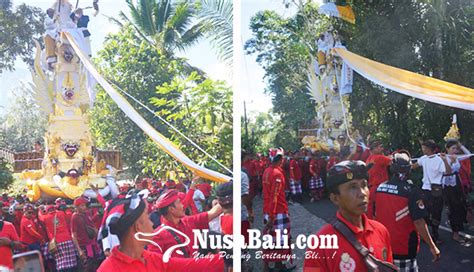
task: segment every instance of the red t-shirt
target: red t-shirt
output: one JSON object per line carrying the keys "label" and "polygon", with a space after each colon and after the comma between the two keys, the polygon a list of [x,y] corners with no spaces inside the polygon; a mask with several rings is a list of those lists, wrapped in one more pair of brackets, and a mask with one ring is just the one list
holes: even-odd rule
{"label": "red t-shirt", "polygon": [[193,194],[194,196],[195,189],[189,189],[185,197],[181,202],[183,204],[184,208],[185,209],[189,208],[191,209],[191,213],[192,215],[196,214],[200,213],[199,212],[193,199]]}
{"label": "red t-shirt", "polygon": [[95,228],[95,226],[91,219],[86,215],[84,214],[75,213],[72,215],[71,226],[71,230],[74,234],[76,238],[79,245],[80,246],[85,246],[93,243],[96,241],[96,237],[91,239],[89,238],[87,233],[86,226],[88,226],[91,228]]}
{"label": "red t-shirt", "polygon": [[467,184],[470,188],[471,187],[470,183],[471,169],[471,160],[469,159],[464,160],[460,161],[461,165],[461,167],[459,171],[459,175],[461,183],[462,184],[466,186]]}
{"label": "red t-shirt", "polygon": [[311,175],[312,176],[316,176],[320,177],[321,175],[322,169],[322,165],[320,160],[315,159],[311,159],[309,165],[309,171]]}
{"label": "red t-shirt", "polygon": [[[193,229],[209,229],[209,220],[207,212],[203,212],[195,215],[183,217],[178,224],[174,224],[162,216],[161,219],[161,223],[165,225],[169,226],[183,233],[191,240],[189,244],[185,247],[177,248],[184,252],[186,250],[190,257],[192,257],[192,254],[196,251],[193,247],[195,241],[194,236]],[[173,234],[168,230],[162,230],[161,232],[153,237],[153,241],[159,245],[161,249],[153,245],[149,245],[149,250],[163,254],[169,248],[173,246],[178,244]],[[182,244],[186,241],[185,237],[176,232],[175,233],[180,239]],[[174,257],[184,257],[178,254],[175,249],[171,256]],[[155,229],[155,233],[162,228],[162,224]]]}
{"label": "red t-shirt", "polygon": [[294,159],[293,158],[290,162],[290,178],[297,181],[301,181],[302,177],[302,171],[298,161]]}
{"label": "red t-shirt", "polygon": [[44,223],[50,240],[54,238],[54,227],[55,213],[56,215],[56,243],[59,243],[72,240],[70,228],[67,222],[66,216],[65,212],[57,211],[54,213],[50,213],[43,215],[41,219]]}
{"label": "red t-shirt", "polygon": [[255,168],[255,164],[253,160],[247,160],[243,162],[242,163],[242,167],[245,168],[249,177],[253,177],[257,176],[256,170]]}
{"label": "red t-shirt", "polygon": [[330,156],[328,162],[326,166],[326,170],[328,171],[335,165],[340,162],[340,158],[337,156]]}
{"label": "red t-shirt", "polygon": [[[312,250],[308,248],[305,255],[304,267],[303,271],[343,271],[366,272],[367,268],[362,256],[343,235],[338,232],[331,224],[325,225],[317,234],[319,238],[322,235],[337,235],[338,249],[325,249],[317,248]],[[359,242],[367,248],[377,258],[389,262],[393,262],[390,235],[386,228],[380,223],[376,221],[368,219],[364,213],[362,217],[364,229],[358,228],[343,218],[339,212],[335,215],[350,228]]]}
{"label": "red t-shirt", "polygon": [[15,210],[14,215],[15,215],[13,223],[15,228],[18,234],[19,233],[21,232],[20,228],[21,224],[21,220],[23,216],[23,214],[22,210]]}
{"label": "red t-shirt", "polygon": [[389,179],[387,168],[390,164],[392,160],[388,157],[382,154],[371,154],[367,160],[367,164],[373,164],[373,166],[368,170],[369,178],[368,183],[369,181],[369,185],[374,191],[377,187],[377,186],[386,181]]}
{"label": "red t-shirt", "polygon": [[199,271],[224,271],[224,263],[222,258],[217,255],[213,255],[212,258],[208,257],[200,259],[190,258],[170,258],[168,263],[163,263],[163,256],[158,253],[145,250],[142,254],[143,262],[141,260],[132,258],[118,250],[118,247],[114,247],[111,252],[111,255],[102,263],[97,271],[100,272],[107,272],[111,271],[118,272],[139,272],[146,271],[151,272],[182,271],[184,270],[188,272]]}
{"label": "red t-shirt", "polygon": [[285,177],[281,168],[271,166],[265,170],[262,178],[263,206],[263,213],[268,214],[271,218],[277,214],[288,214],[288,204],[286,200],[285,193],[285,183],[286,185]]}
{"label": "red t-shirt", "polygon": [[232,235],[233,233],[233,216],[230,214],[226,215],[222,215],[220,219],[221,221],[221,229],[223,234]]}
{"label": "red t-shirt", "polygon": [[[4,246],[0,246],[0,266],[4,266],[13,269],[13,258],[12,260],[13,254],[11,249],[12,248],[8,245]],[[12,241],[19,241],[19,238],[15,228],[13,224],[9,222],[5,221],[2,223],[4,224],[2,230],[0,230],[0,238],[7,238],[11,240]]]}
{"label": "red t-shirt", "polygon": [[185,193],[186,189],[186,188],[184,184],[180,182],[177,182],[175,188],[177,190],[181,192],[184,191]]}
{"label": "red t-shirt", "polygon": [[36,223],[31,219],[26,218],[28,217],[23,216],[21,221],[20,232],[21,242],[23,242],[27,244],[33,244],[38,242],[42,242],[43,238],[38,228]]}

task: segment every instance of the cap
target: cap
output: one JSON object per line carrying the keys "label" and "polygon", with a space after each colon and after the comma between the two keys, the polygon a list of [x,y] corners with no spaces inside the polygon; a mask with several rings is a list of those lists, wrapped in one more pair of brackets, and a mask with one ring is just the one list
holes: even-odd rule
{"label": "cap", "polygon": [[281,159],[284,155],[284,150],[283,148],[280,148],[276,149],[270,149],[270,151],[269,156],[272,163],[274,163]]}
{"label": "cap", "polygon": [[56,207],[53,205],[47,205],[46,208],[46,212],[50,212],[54,211]]}
{"label": "cap", "polygon": [[157,201],[155,205],[155,207],[160,209],[163,208],[167,207],[173,203],[179,198],[177,190],[171,189],[173,190],[169,190],[160,196]]}
{"label": "cap", "polygon": [[185,199],[186,195],[186,194],[182,192],[178,192],[178,199],[179,197],[180,201],[183,201]]}
{"label": "cap", "polygon": [[345,183],[355,179],[368,179],[368,171],[370,168],[362,161],[343,161],[331,167],[328,173],[327,184],[328,187],[334,187]]}
{"label": "cap", "polygon": [[67,205],[66,201],[62,198],[57,198],[55,201],[55,205],[58,206],[63,205]]}
{"label": "cap", "polygon": [[131,194],[127,194],[124,198],[114,198],[110,204],[104,212],[101,225],[99,232],[98,239],[100,240],[106,237],[110,234],[114,234],[120,237],[122,235],[128,230],[143,213],[146,209],[146,202],[142,199],[140,195],[133,192]]}
{"label": "cap", "polygon": [[89,202],[89,200],[84,197],[79,197],[75,199],[73,204],[77,207],[82,204],[88,204]]}
{"label": "cap", "polygon": [[177,185],[176,184],[173,180],[168,180],[167,182],[166,180],[165,186],[168,188],[173,188]]}
{"label": "cap", "polygon": [[33,211],[34,213],[35,209],[34,205],[33,205],[29,203],[28,203],[24,205],[23,210],[25,212],[29,211]]}

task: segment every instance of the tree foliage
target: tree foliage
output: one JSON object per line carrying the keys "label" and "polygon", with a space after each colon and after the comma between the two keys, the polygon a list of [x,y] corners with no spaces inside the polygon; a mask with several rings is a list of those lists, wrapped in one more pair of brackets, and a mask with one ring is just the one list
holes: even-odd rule
{"label": "tree foliage", "polygon": [[[204,35],[205,25],[203,22],[194,20],[196,11],[193,4],[187,1],[157,0],[126,0],[130,9],[131,17],[129,19],[124,12],[120,12],[120,18],[123,22],[131,24],[135,29],[138,36],[147,41],[165,54],[172,55],[177,50],[184,50],[188,47],[194,45]],[[119,24],[121,22],[116,20]]]}
{"label": "tree foliage", "polygon": [[[231,90],[221,82],[215,82],[209,79],[203,81],[194,73],[184,78],[185,60],[177,58],[170,58],[156,50],[153,46],[145,41],[135,39],[135,29],[125,26],[119,34],[109,36],[98,57],[97,62],[103,74],[123,90],[145,104],[162,117],[166,119],[210,154],[216,157],[226,165],[230,166],[232,145],[231,114]],[[127,117],[120,110],[104,91],[99,91],[96,104],[91,113],[92,117],[91,124],[98,146],[102,148],[115,148],[122,151],[125,164],[130,167],[134,174],[143,173],[162,176],[165,170],[183,169],[175,160],[162,151]],[[152,114],[128,98],[131,103],[154,128],[175,143],[186,154],[195,161],[213,167],[212,163],[180,136]]]}
{"label": "tree foliage", "polygon": [[[334,18],[322,17],[318,14],[315,4],[307,3],[293,17],[285,18],[272,11],[262,11],[252,18],[250,26],[254,35],[246,44],[247,54],[257,54],[257,60],[266,71],[265,76],[268,82],[267,92],[273,95],[274,111],[281,114],[283,125],[294,130],[314,117],[314,110],[303,88],[306,75],[305,67],[314,51],[314,43],[320,33],[331,23],[340,32],[347,44],[348,49],[357,54],[389,65],[470,87],[474,86],[473,58],[474,38],[473,24],[474,10],[472,1],[457,0],[453,1],[437,0],[399,2],[391,1],[353,2],[357,23],[353,25]],[[381,138],[392,148],[404,147],[412,150],[418,147],[418,138],[433,138],[440,143],[449,127],[452,114],[457,114],[463,142],[469,145],[474,144],[474,116],[471,112],[447,107],[412,98],[385,89],[355,74],[353,93],[350,96],[353,125],[365,136],[370,135]],[[288,133],[286,137],[293,141],[298,141],[295,134]]]}
{"label": "tree foliage", "polygon": [[30,64],[32,63],[32,52],[34,47],[33,38],[39,39],[41,34],[44,32],[43,21],[44,12],[43,12],[38,8],[22,4],[15,8],[14,9],[11,0],[2,0],[0,3],[0,75],[3,70],[13,70],[15,61],[18,57]]}
{"label": "tree foliage", "polygon": [[37,105],[31,94],[28,90],[26,86],[22,85],[13,91],[14,97],[13,102],[4,115],[0,117],[0,123],[2,123],[2,127],[0,129],[0,141],[3,145],[1,147],[6,148],[12,151],[28,151],[32,150],[35,142],[42,139],[46,130],[46,118]]}
{"label": "tree foliage", "polygon": [[229,65],[232,65],[233,51],[233,2],[229,0],[201,0],[198,4],[198,17],[203,19],[204,22],[207,26],[205,35],[207,39],[209,39],[214,48],[217,52],[218,57]]}
{"label": "tree foliage", "polygon": [[12,170],[10,166],[7,161],[3,158],[0,158],[0,189],[5,189],[13,183],[14,179],[12,174]]}

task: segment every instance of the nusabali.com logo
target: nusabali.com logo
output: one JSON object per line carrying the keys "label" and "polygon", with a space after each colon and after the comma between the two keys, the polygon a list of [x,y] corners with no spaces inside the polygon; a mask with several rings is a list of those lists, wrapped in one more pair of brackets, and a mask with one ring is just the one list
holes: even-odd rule
{"label": "nusabali.com logo", "polygon": [[[211,233],[207,230],[193,229],[193,249],[229,250],[236,246],[240,246],[242,250],[258,250],[265,249],[263,250],[296,249],[338,249],[338,238],[336,234],[318,235],[297,235],[294,243],[290,242],[290,236],[287,230],[282,231],[278,229],[274,230],[274,235],[266,234],[262,234],[260,230],[252,229],[248,229],[248,243],[244,243],[245,239],[243,235],[238,235],[235,240],[233,235],[224,235]],[[163,261],[167,263],[174,252],[180,255],[185,256],[181,248],[187,247],[192,239],[182,232],[174,228],[166,225],[152,233],[145,233],[139,232],[135,234],[135,238],[140,241],[148,242],[158,247],[163,252]],[[184,238],[184,242],[175,245],[163,251],[161,246],[151,239],[163,231],[171,231]]]}

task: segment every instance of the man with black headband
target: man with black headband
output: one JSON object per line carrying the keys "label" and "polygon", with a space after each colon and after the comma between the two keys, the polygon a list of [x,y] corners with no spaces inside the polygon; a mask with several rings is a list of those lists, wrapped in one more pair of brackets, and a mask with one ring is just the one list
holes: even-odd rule
{"label": "man with black headband", "polygon": [[145,246],[152,243],[150,236],[153,236],[153,232],[152,223],[149,218],[145,200],[136,194],[129,194],[126,198],[114,199],[107,208],[105,212],[101,228],[99,232],[99,238],[101,239],[109,234],[114,234],[118,236],[120,241],[120,245],[113,248],[110,256],[101,265],[97,271],[102,272],[110,271],[119,272],[148,271],[207,271],[211,268],[219,269],[223,271],[224,267],[222,259],[217,255],[210,257],[201,259],[187,258],[171,258],[167,260],[163,255],[145,250]]}
{"label": "man with black headband", "polygon": [[424,218],[428,213],[423,202],[421,191],[410,182],[409,177],[411,169],[411,162],[409,154],[405,153],[394,153],[392,163],[390,169],[393,175],[390,180],[379,185],[376,191],[375,200],[375,219],[386,226],[391,235],[394,263],[402,271],[418,271],[418,267],[416,257],[419,249],[420,237],[424,240],[429,247],[433,257],[433,261],[437,261],[440,256],[440,252],[431,238]]}
{"label": "man with black headband", "polygon": [[[316,236],[326,239],[325,248],[307,249],[304,266],[305,271],[396,271],[395,267],[391,265],[392,257],[391,242],[389,232],[381,223],[367,218],[366,213],[368,206],[369,189],[367,185],[368,169],[363,161],[344,161],[333,166],[328,172],[327,185],[331,201],[339,207],[334,221],[330,224],[326,225],[318,232]],[[379,267],[387,268],[390,270],[374,270],[374,263]],[[322,242],[318,243],[321,247]]]}

